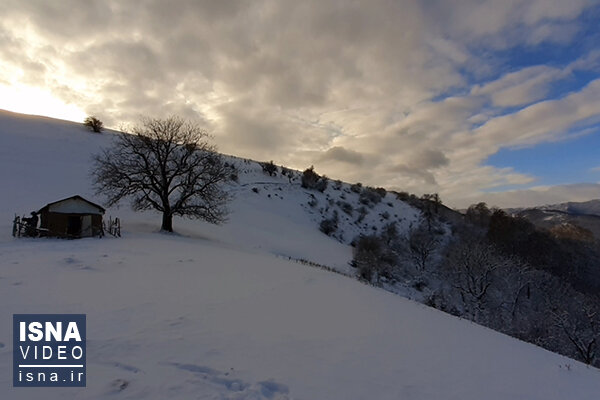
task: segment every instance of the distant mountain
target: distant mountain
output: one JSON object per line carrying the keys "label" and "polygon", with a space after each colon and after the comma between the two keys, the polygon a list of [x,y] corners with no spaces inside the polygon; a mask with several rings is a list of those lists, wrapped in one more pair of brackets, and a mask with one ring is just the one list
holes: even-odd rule
{"label": "distant mountain", "polygon": [[547,205],[538,208],[545,210],[553,210],[562,211],[572,215],[595,215],[600,216],[600,199],[597,199],[584,202],[570,202],[553,205]]}
{"label": "distant mountain", "polygon": [[[590,232],[595,239],[600,239],[600,199],[596,199],[585,202],[570,202],[552,205],[546,205],[537,207],[517,209],[506,209],[510,214],[526,218],[538,227],[551,230],[566,232],[569,226],[574,226],[582,228]],[[580,230],[580,237],[586,237],[586,233]],[[574,232],[573,227],[569,231]]]}

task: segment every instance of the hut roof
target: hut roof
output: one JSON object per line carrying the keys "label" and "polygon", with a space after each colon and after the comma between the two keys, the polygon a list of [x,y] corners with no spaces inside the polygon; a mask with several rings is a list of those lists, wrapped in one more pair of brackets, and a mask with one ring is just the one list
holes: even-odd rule
{"label": "hut roof", "polygon": [[85,213],[89,213],[89,206],[88,208],[88,212],[84,210],[79,209],[79,210],[72,207],[61,207],[61,203],[79,203],[83,202],[97,210],[99,214],[104,214],[105,210],[103,207],[88,200],[79,195],[75,195],[70,197],[50,203],[49,203],[39,210],[38,213],[46,211],[61,213]]}

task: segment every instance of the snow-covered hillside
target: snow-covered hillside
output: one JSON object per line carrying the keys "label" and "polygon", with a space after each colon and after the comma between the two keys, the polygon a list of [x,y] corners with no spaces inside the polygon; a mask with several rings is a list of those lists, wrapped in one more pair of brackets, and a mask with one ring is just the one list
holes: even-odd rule
{"label": "snow-covered hillside", "polygon": [[[359,194],[352,191],[349,184],[331,182],[323,192],[301,188],[299,171],[291,171],[291,177],[282,175],[280,170],[273,176],[264,173],[259,163],[227,155],[227,160],[237,166],[239,179],[226,187],[233,196],[228,223],[217,228],[184,220],[175,220],[175,229],[182,234],[192,234],[198,225],[227,241],[247,249],[260,249],[279,256],[303,259],[346,271],[352,255],[347,244],[360,234],[378,233],[385,224],[395,222],[401,234],[418,222],[420,212],[388,193],[375,204],[360,204]],[[92,133],[79,124],[40,117],[26,116],[0,111],[0,156],[3,164],[0,173],[0,179],[11,186],[4,198],[6,206],[0,210],[0,222],[9,223],[16,214],[25,214],[32,210],[37,210],[48,203],[76,194],[100,203],[103,198],[94,194],[89,174],[91,156],[102,148],[110,146],[114,132],[106,132],[100,135]],[[155,231],[157,227],[157,214],[149,213],[142,215],[132,212],[126,202],[119,207],[109,210],[107,215],[120,216],[125,230],[140,229]],[[330,238],[318,232],[320,222],[335,213],[339,214],[338,229]]]}
{"label": "snow-covered hillside", "polygon": [[[378,230],[389,220],[406,230],[419,219],[419,212],[388,194],[358,222],[359,197],[345,183],[337,189],[332,182],[323,193],[301,189],[298,176],[291,184],[287,176],[267,176],[257,163],[231,158],[240,168],[239,181],[228,188],[235,194],[228,223],[220,227],[189,220],[174,220],[177,235],[156,234],[161,217],[154,213],[132,213],[127,205],[107,211],[107,215],[120,216],[123,222],[123,238],[67,240],[11,238],[10,225],[15,212],[21,214],[76,193],[96,202],[88,175],[90,155],[110,144],[110,132],[100,135],[89,133],[79,124],[0,112],[0,179],[4,187],[0,207],[0,399],[48,398],[216,399],[594,399],[600,391],[600,372],[593,368],[345,277],[288,260],[304,259],[350,273],[351,248],[346,244],[357,234]],[[87,388],[42,389],[12,388],[12,313],[87,313],[88,365]],[[319,232],[320,221],[337,210],[340,241]]]}
{"label": "snow-covered hillside", "polygon": [[552,205],[548,205],[544,206],[538,208],[545,210],[557,210],[576,215],[595,215],[600,216],[600,202],[599,198],[594,200],[583,202],[570,202]]}

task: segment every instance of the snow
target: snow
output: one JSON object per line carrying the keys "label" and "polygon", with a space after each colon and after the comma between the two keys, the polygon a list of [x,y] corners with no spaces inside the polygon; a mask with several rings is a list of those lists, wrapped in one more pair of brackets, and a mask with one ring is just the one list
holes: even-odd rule
{"label": "snow", "polygon": [[[323,194],[309,192],[283,178],[264,175],[257,164],[230,158],[247,169],[229,189],[236,194],[228,224],[214,227],[198,221],[174,220],[177,235],[156,234],[160,219],[155,213],[133,213],[125,206],[105,213],[122,219],[123,238],[72,240],[11,238],[10,227],[11,218],[76,193],[97,203],[88,179],[90,155],[110,143],[110,132],[100,135],[89,133],[77,124],[2,112],[0,116],[0,178],[5,186],[0,209],[0,399],[105,399],[109,398],[152,399],[595,399],[600,389],[600,374],[596,369],[359,282],[351,278],[288,260],[303,259],[350,273],[350,247],[317,231],[322,213],[306,204],[313,193],[321,205],[339,193],[330,186]],[[12,317],[14,313],[87,313],[87,388],[12,388]],[[378,222],[378,214],[391,208],[407,229],[418,219],[418,212],[389,195],[370,212],[371,226]],[[341,227],[347,241],[351,234],[372,228],[347,222]],[[345,194],[355,206],[357,199]]]}

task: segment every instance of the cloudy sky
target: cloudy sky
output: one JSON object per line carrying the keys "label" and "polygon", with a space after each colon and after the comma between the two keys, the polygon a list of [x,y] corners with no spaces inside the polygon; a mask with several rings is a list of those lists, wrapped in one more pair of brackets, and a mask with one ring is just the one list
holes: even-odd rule
{"label": "cloudy sky", "polygon": [[112,127],[137,121],[142,115],[163,116],[178,114],[204,125],[222,152],[303,169],[313,164],[318,172],[343,180],[419,193],[438,192],[448,205],[461,207],[482,199],[501,207],[600,198],[600,0],[445,0],[351,1],[308,0],[204,1],[94,1],[0,0],[0,108],[79,121],[92,113]]}

